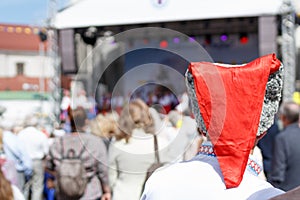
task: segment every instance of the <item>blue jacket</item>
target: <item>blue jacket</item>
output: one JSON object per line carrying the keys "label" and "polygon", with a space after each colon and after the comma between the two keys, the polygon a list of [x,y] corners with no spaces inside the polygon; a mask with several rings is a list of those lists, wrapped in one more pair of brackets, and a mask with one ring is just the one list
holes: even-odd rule
{"label": "blue jacket", "polygon": [[16,170],[19,172],[24,172],[25,176],[29,177],[32,173],[32,161],[25,149],[22,143],[21,143],[16,135],[9,131],[4,131],[3,134],[3,139],[4,151],[7,158],[14,161],[16,164]]}

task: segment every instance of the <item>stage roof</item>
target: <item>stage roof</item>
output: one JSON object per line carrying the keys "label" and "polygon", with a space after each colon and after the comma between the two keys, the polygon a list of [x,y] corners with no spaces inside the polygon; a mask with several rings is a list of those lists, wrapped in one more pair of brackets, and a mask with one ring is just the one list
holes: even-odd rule
{"label": "stage roof", "polygon": [[283,1],[283,0],[209,0],[127,0],[80,0],[57,13],[55,23],[56,28],[60,29],[86,27],[93,26],[106,26],[119,25],[140,24],[162,22],[182,21],[193,20],[242,17],[249,17],[269,15],[275,15],[280,13],[280,7]]}

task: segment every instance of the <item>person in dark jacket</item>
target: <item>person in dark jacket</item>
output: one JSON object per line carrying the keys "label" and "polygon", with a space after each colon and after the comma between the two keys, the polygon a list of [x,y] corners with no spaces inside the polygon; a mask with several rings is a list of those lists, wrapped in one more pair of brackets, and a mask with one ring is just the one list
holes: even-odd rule
{"label": "person in dark jacket", "polygon": [[298,124],[299,116],[299,105],[293,102],[284,102],[281,107],[279,114],[284,128],[285,129],[276,136],[274,146],[272,166],[272,170],[270,176],[270,181],[274,186],[286,191],[293,189],[300,185],[300,148],[299,142],[300,140],[300,129]]}
{"label": "person in dark jacket", "polygon": [[267,130],[267,134],[260,140],[259,141],[257,146],[261,149],[262,154],[263,158],[263,167],[264,173],[268,181],[271,170],[272,160],[274,144],[275,137],[279,134],[280,131],[278,123],[278,118],[276,117],[275,116],[273,125]]}

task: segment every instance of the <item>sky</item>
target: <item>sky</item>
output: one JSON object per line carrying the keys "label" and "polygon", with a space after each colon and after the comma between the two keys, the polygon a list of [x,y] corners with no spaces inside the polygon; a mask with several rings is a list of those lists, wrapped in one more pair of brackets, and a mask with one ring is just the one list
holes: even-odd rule
{"label": "sky", "polygon": [[[50,0],[1,0],[0,5],[0,23],[9,24],[22,24],[34,26],[35,25],[46,25],[46,19],[48,15],[48,5]],[[67,5],[70,0],[56,0],[58,5],[58,9],[59,9]]]}

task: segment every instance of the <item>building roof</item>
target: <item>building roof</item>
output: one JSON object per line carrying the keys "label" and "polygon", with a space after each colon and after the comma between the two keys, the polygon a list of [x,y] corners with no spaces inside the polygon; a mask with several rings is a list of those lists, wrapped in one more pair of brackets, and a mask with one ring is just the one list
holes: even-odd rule
{"label": "building roof", "polygon": [[4,24],[0,24],[0,50],[19,51],[39,51],[39,48],[40,38],[38,34],[40,29],[38,28],[40,27],[33,27],[22,25]]}
{"label": "building roof", "polygon": [[56,16],[54,24],[59,29],[82,27],[97,26],[125,25],[130,24],[152,23],[161,22],[182,21],[221,18],[246,17],[250,17],[268,15],[275,15],[280,13],[280,7],[284,0],[249,0],[245,1],[229,0],[184,0],[128,0],[124,1],[116,0],[78,0],[77,2],[59,12]]}

